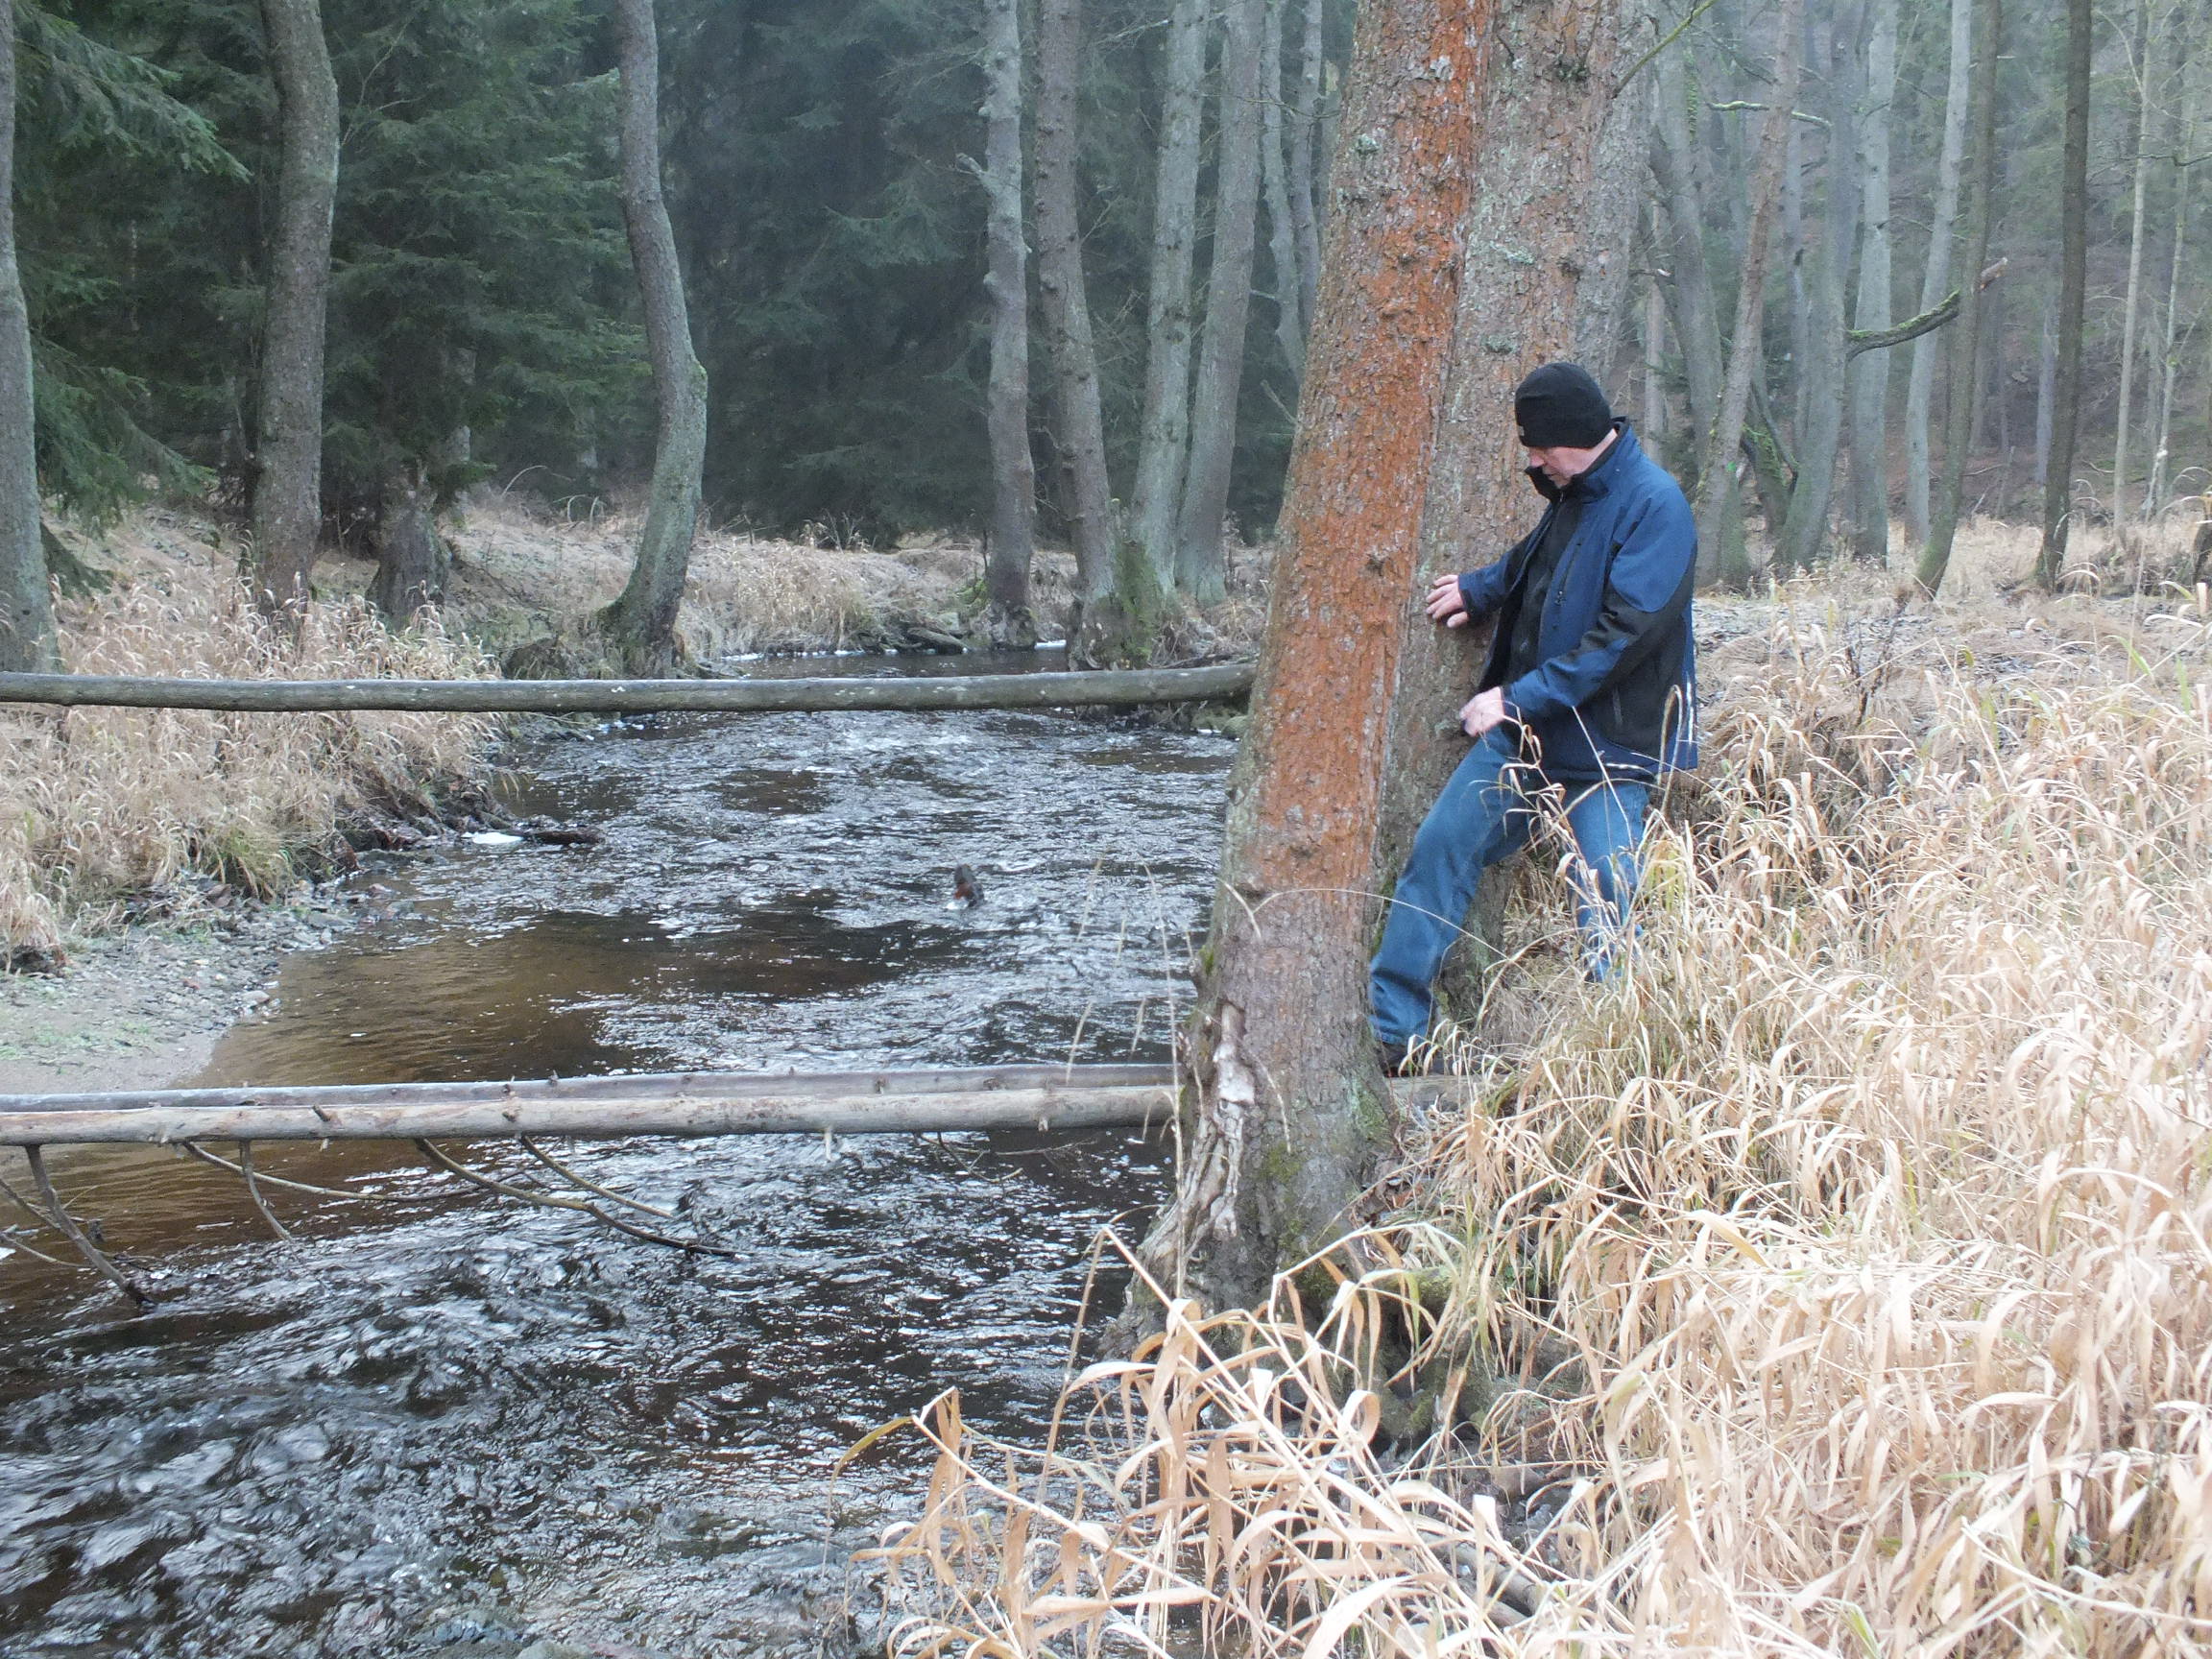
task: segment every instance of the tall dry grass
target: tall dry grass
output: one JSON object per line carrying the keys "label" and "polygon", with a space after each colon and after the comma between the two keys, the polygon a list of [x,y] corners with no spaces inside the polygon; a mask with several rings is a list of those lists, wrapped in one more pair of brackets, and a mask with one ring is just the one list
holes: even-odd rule
{"label": "tall dry grass", "polygon": [[[127,709],[36,709],[0,710],[0,954],[23,958],[55,952],[67,926],[99,925],[127,896],[159,894],[175,908],[190,908],[193,877],[262,898],[290,886],[295,854],[328,843],[347,815],[368,811],[421,812],[433,792],[470,774],[491,728],[483,719],[387,713],[287,715]],[[298,643],[258,616],[226,559],[182,528],[147,521],[108,543],[98,557],[123,579],[115,590],[61,607],[59,632],[64,665],[70,672],[218,678],[482,677],[490,667],[479,652],[432,629],[391,635],[358,600],[316,604]]]}
{"label": "tall dry grass", "polygon": [[[927,1423],[941,1454],[921,1517],[887,1540],[888,1586],[901,1647],[940,1652],[1557,1653],[2184,1655],[2212,1651],[2212,628],[2200,602],[2128,613],[2087,605],[1850,616],[1802,589],[1708,670],[1722,686],[1705,781],[1653,834],[1634,969],[1617,987],[1584,990],[1548,964],[1550,918],[1521,911],[1522,967],[1550,1011],[1514,1052],[1464,1036],[1459,1100],[1410,1130],[1391,1218],[1343,1251],[1330,1309],[1204,1315],[1183,1305],[1136,1358],[1093,1367],[1070,1389],[1050,1450],[1017,1453],[966,1438],[947,1402]],[[1424,1415],[1459,1427],[1422,1438]]]}

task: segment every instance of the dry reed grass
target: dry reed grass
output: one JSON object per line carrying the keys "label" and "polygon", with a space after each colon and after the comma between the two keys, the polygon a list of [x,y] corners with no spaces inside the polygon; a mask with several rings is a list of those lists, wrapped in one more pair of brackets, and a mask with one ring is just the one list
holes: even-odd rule
{"label": "dry reed grass", "polygon": [[[67,926],[98,926],[127,895],[159,894],[173,909],[191,907],[195,878],[258,898],[289,887],[295,854],[329,843],[344,817],[358,811],[423,811],[430,792],[470,773],[491,728],[483,719],[397,713],[265,715],[172,710],[14,709],[0,714],[0,955],[52,954]],[[94,556],[123,579],[116,590],[61,607],[59,619],[63,666],[74,672],[222,678],[482,677],[490,668],[479,652],[432,629],[392,635],[356,600],[316,604],[298,644],[257,615],[228,560],[182,522],[156,516],[132,520]]]}
{"label": "dry reed grass", "polygon": [[[1171,1309],[1165,1336],[1077,1380],[1048,1453],[1017,1454],[964,1439],[950,1401],[926,1423],[941,1453],[921,1517],[886,1540],[899,1646],[912,1652],[1576,1653],[2184,1655],[2212,1651],[2212,623],[2200,602],[2128,613],[2084,603],[1856,614],[1802,589],[1710,669],[1722,687],[1706,779],[1653,833],[1633,972],[1602,991],[1568,983],[1536,942],[1553,924],[1524,906],[1514,923],[1549,1012],[1513,1053],[1463,1036],[1464,1101],[1409,1129],[1394,1218],[1354,1240],[1326,1315],[1300,1321],[1286,1298],[1257,1315]],[[1460,1430],[1421,1438],[1423,1413]]]}

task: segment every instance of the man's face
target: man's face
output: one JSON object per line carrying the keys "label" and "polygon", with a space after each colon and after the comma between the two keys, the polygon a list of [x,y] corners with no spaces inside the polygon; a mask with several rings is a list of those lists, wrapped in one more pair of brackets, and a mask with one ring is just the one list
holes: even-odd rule
{"label": "man's face", "polygon": [[1525,445],[1530,466],[1540,469],[1554,485],[1562,487],[1590,468],[1610,443],[1610,433],[1607,442],[1593,447],[1555,446],[1542,447]]}

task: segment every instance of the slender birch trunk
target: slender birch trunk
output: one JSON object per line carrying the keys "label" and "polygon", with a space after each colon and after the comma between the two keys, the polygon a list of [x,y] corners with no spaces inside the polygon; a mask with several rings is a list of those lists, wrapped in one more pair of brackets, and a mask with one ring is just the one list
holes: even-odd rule
{"label": "slender birch trunk", "polygon": [[1289,206],[1299,265],[1298,308],[1303,339],[1311,329],[1320,264],[1319,219],[1316,204],[1316,147],[1319,140],[1323,69],[1325,0],[1303,0],[1303,25],[1298,84],[1287,129],[1289,148]]}
{"label": "slender birch trunk", "polygon": [[[1951,266],[1970,98],[1969,71],[1972,50],[1973,0],[1950,0],[1950,57],[1943,129],[1918,309],[1923,314],[1940,302],[1952,286]],[[1906,405],[1906,513],[1912,538],[1924,544],[1930,535],[1932,459],[1930,435],[1934,379],[1942,339],[1932,335],[1914,341]]]}
{"label": "slender birch trunk", "polygon": [[708,415],[706,372],[695,354],[680,264],[662,190],[659,109],[659,43],[654,0],[619,0],[616,9],[621,93],[620,194],[627,238],[643,305],[657,412],[655,452],[646,518],[632,569],[622,593],[594,619],[619,673],[664,674],[681,656],[676,628],[700,506]]}
{"label": "slender birch trunk", "polygon": [[2187,74],[2188,61],[2185,48],[2176,67],[2185,88],[2183,108],[2176,117],[2175,134],[2172,243],[2159,370],[2155,436],[2144,510],[2146,517],[2157,510],[2168,489],[2173,413],[2176,379],[2182,284],[2194,168],[2189,163],[2197,154],[2199,96],[2197,79]]}
{"label": "slender birch trunk", "polygon": [[1664,453],[1668,431],[1668,400],[1665,380],[1666,301],[1657,263],[1662,254],[1660,227],[1664,211],[1654,202],[1647,216],[1647,245],[1650,252],[1645,276],[1641,328],[1643,353],[1641,435],[1646,445],[1657,453]]}
{"label": "slender birch trunk", "polygon": [[2055,310],[2047,301],[2043,310],[2038,364],[2032,482],[2036,490],[2047,490],[2051,474],[2051,460],[2055,431],[2055,408],[2058,352]]}
{"label": "slender birch trunk", "polygon": [[1226,592],[1222,534],[1236,442],[1260,192],[1261,58],[1264,0],[1232,0],[1228,12],[1220,79],[1219,153],[1206,312],[1192,399],[1190,458],[1181,511],[1176,564],[1176,586],[1199,605],[1217,604]]}
{"label": "slender birch trunk", "polygon": [[1039,8],[1035,186],[1037,199],[1039,290],[1053,382],[1058,442],[1070,465],[1079,617],[1070,638],[1078,662],[1094,662],[1087,636],[1094,632],[1093,612],[1106,606],[1115,589],[1115,527],[1104,441],[1096,355],[1089,305],[1077,208],[1079,69],[1083,34],[1082,0],[1043,0]]}
{"label": "slender birch trunk", "polygon": [[1181,501],[1189,453],[1192,321],[1192,280],[1208,17],[1207,0],[1175,0],[1166,28],[1165,86],[1155,180],[1153,235],[1147,300],[1147,361],[1138,465],[1132,499],[1134,536],[1161,586],[1172,584]]}
{"label": "slender birch trunk", "polygon": [[987,200],[987,287],[991,318],[986,419],[993,477],[993,508],[985,574],[988,602],[985,628],[994,646],[1033,644],[1036,630],[1030,605],[1035,493],[1034,461],[1029,440],[1028,336],[1026,253],[1022,198],[1022,105],[1023,71],[1019,0],[983,0],[985,161],[979,176]]}
{"label": "slender birch trunk", "polygon": [[2060,290],[2055,325],[2056,334],[2052,433],[2045,473],[2043,530],[2036,566],[2036,581],[2047,589],[2055,588],[2061,574],[2072,517],[2073,486],[2082,378],[2082,340],[2086,291],[2087,180],[2094,30],[2094,0],[2067,0],[2067,33],[2062,60],[2064,111],[2060,192],[2061,209]]}
{"label": "slender birch trunk", "polygon": [[323,430],[325,320],[340,136],[339,99],[316,0],[261,0],[262,20],[276,98],[279,158],[261,346],[262,360],[252,514],[252,541],[247,575],[257,602],[266,612],[298,613],[305,604],[321,526],[320,469]]}
{"label": "slender birch trunk", "polygon": [[[1772,227],[1792,122],[1791,108],[1798,83],[1798,49],[1804,0],[1781,0],[1772,102],[1763,120],[1750,187],[1750,204],[1735,315],[1719,413],[1702,461],[1696,517],[1700,540],[1720,547],[1719,578],[1735,586],[1748,582],[1749,568],[1742,539],[1740,497],[1732,464],[1743,435],[1753,377],[1762,368],[1761,327]],[[1730,526],[1736,527],[1732,541],[1723,538]]]}
{"label": "slender birch trunk", "polygon": [[[1899,0],[1874,0],[1868,41],[1864,110],[1861,132],[1862,233],[1855,326],[1862,331],[1887,328],[1892,322],[1890,111],[1896,90]],[[1854,555],[1859,561],[1878,565],[1887,563],[1889,520],[1887,425],[1890,358],[1886,351],[1865,352],[1851,365],[1851,496]]]}
{"label": "slender birch trunk", "polygon": [[1827,119],[1826,205],[1810,283],[1807,353],[1799,368],[1798,468],[1786,517],[1774,541],[1777,569],[1809,569],[1824,549],[1846,408],[1847,292],[1850,263],[1857,241],[1861,197],[1858,122],[1862,82],[1859,34],[1866,15],[1863,7],[1846,7],[1829,19],[1824,83]]}
{"label": "slender birch trunk", "polygon": [[12,202],[17,70],[15,15],[12,8],[0,23],[0,672],[50,672],[58,667],[48,570],[43,549],[36,468],[33,369],[27,309],[16,252]]}
{"label": "slender birch trunk", "polygon": [[1303,378],[1306,343],[1298,298],[1301,279],[1284,149],[1284,123],[1282,116],[1283,0],[1265,0],[1260,71],[1262,87],[1260,142],[1262,189],[1268,222],[1268,238],[1277,342],[1293,386]]}
{"label": "slender birch trunk", "polygon": [[2116,535],[2124,545],[2130,540],[2128,486],[2135,367],[2142,284],[2142,264],[2146,240],[2148,185],[2152,163],[2151,137],[2155,103],[2152,64],[2160,43],[2152,21],[2153,0],[2140,0],[2134,53],[2138,97],[2128,267],[2123,312],[2121,366],[2115,438],[2111,517]]}
{"label": "slender birch trunk", "polygon": [[1986,260],[1996,161],[1996,89],[2003,27],[2002,0],[1977,0],[1972,55],[1971,121],[1973,155],[1967,191],[1961,310],[1952,331],[1947,397],[1944,464],[1939,493],[1933,505],[1931,535],[1917,565],[1917,584],[1928,598],[1936,596],[1946,571],[1963,501],[1964,479],[1976,422],[1975,389],[1982,338],[1983,287],[1979,277]]}

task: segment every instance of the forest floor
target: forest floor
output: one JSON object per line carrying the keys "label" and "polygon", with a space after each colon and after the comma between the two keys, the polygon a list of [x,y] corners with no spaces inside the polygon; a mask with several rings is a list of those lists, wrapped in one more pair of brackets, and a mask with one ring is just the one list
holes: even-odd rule
{"label": "forest floor", "polygon": [[1629,971],[1600,988],[1579,976],[1557,842],[1547,834],[1511,878],[1498,974],[1437,1045],[1438,1104],[1407,1124],[1370,1225],[1327,1254],[1326,1302],[1212,1311],[1173,1302],[1158,1341],[1076,1380],[1053,1417],[1055,1445],[988,1446],[963,1431],[954,1399],[925,1425],[941,1455],[915,1525],[890,1540],[892,1611],[915,1650],[1197,1649],[1255,1655],[1479,1653],[2204,1652],[2212,1543],[2212,1171],[2203,1150],[2212,1099],[2212,596],[2197,587],[2185,526],[2125,549],[2087,535],[2077,593],[2022,591],[2033,532],[1976,526],[1937,606],[1900,605],[1890,573],[1842,567],[1755,599],[1702,599],[1705,766],[1671,792],[1648,840]]}

